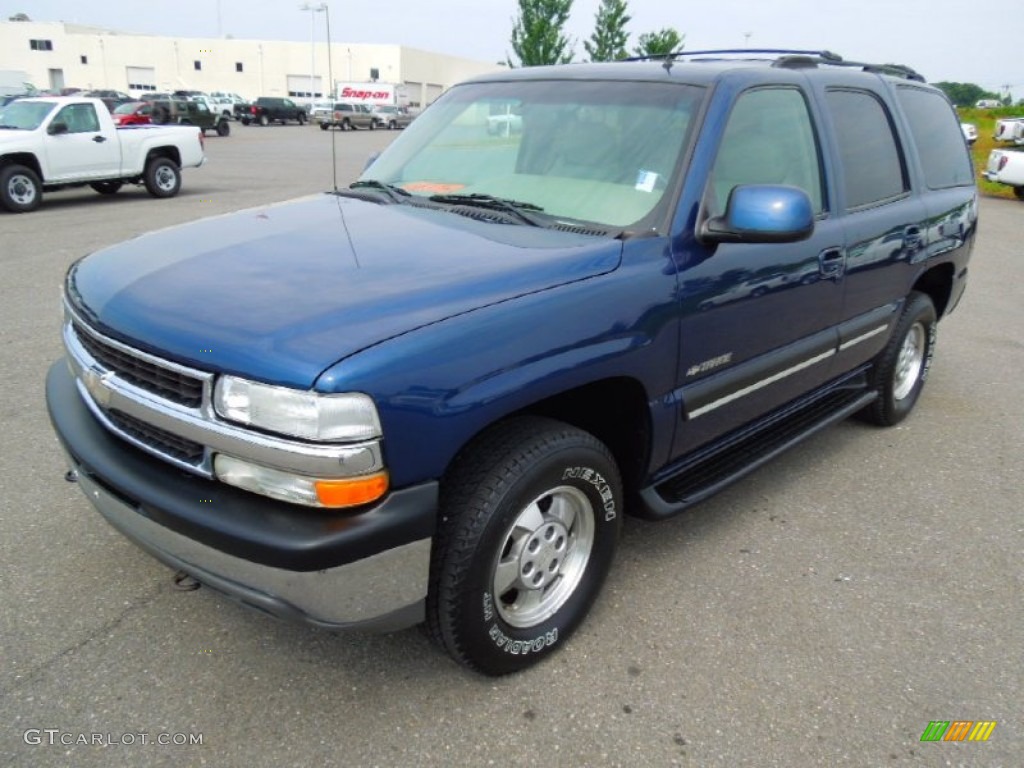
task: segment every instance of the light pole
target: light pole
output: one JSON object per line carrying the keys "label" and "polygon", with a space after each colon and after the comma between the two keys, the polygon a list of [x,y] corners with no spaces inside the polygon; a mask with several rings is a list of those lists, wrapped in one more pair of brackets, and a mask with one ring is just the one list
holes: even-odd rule
{"label": "light pole", "polygon": [[325,12],[329,9],[325,2],[314,5],[307,2],[300,6],[300,10],[310,12],[311,26],[311,64],[310,87],[310,109],[312,109],[315,99],[315,14],[319,12]]}

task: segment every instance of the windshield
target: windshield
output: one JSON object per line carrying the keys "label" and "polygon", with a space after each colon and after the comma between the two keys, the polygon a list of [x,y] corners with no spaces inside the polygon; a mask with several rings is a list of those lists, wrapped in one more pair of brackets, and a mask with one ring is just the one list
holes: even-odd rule
{"label": "windshield", "polygon": [[144,105],[144,102],[128,102],[117,107],[113,110],[113,114],[118,114],[123,115],[132,114],[137,110]]}
{"label": "windshield", "polygon": [[419,196],[484,195],[525,204],[557,219],[597,223],[610,227],[630,227],[652,216],[670,188],[703,90],[695,86],[645,82],[554,80],[547,81],[476,83],[455,87],[433,104],[365,171],[360,181],[384,182]]}
{"label": "windshield", "polygon": [[40,126],[56,105],[52,103],[28,100],[17,100],[0,109],[0,129],[34,130]]}

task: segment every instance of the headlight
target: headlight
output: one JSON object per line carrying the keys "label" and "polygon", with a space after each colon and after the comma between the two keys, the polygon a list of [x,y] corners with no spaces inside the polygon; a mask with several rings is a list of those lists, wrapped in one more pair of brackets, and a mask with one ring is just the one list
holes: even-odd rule
{"label": "headlight", "polygon": [[313,441],[335,441],[344,442],[366,440],[381,437],[381,429],[375,405],[369,396],[357,393],[335,394],[322,394],[257,383],[229,376],[222,376],[217,381],[214,394],[214,406],[219,416],[232,421],[278,433]]}

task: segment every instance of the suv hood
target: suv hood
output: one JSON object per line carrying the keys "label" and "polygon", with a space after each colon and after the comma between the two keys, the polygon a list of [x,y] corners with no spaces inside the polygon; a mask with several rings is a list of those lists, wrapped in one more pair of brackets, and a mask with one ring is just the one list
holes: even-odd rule
{"label": "suv hood", "polygon": [[620,240],[526,226],[478,221],[446,211],[371,202],[327,194],[263,208],[254,209],[151,233],[85,257],[73,266],[68,277],[68,297],[75,309],[100,331],[145,351],[195,367],[300,388],[311,388],[320,373],[337,361],[384,340],[474,309],[611,271],[618,265],[623,247]]}

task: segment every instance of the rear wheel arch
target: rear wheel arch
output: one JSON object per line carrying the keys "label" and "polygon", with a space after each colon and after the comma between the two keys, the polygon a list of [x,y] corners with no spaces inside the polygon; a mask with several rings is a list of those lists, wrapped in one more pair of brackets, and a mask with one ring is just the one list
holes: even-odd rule
{"label": "rear wheel arch", "polygon": [[952,293],[955,275],[955,266],[949,262],[932,267],[918,278],[911,290],[927,295],[931,300],[938,318],[942,318],[948,308]]}

